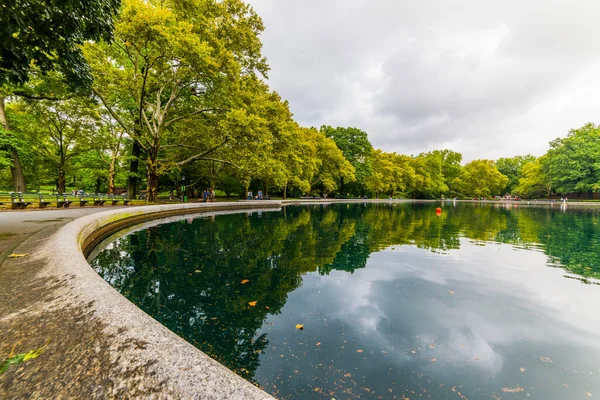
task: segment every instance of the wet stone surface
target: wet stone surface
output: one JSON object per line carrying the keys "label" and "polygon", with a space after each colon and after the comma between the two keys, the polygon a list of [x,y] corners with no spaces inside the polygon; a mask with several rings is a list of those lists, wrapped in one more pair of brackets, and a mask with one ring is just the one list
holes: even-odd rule
{"label": "wet stone surface", "polygon": [[600,273],[600,214],[593,210],[464,205],[444,204],[441,217],[434,212],[438,204],[290,206],[280,212],[235,214],[204,218],[182,218],[178,222],[148,227],[104,242],[92,265],[108,282],[147,313],[198,348],[281,399],[382,399],[426,398],[461,399],[575,399],[600,396],[600,286],[593,282]]}

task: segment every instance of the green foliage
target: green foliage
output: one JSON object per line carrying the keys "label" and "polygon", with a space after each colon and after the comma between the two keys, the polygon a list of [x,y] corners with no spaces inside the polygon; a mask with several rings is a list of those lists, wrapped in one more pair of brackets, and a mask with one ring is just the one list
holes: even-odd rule
{"label": "green foliage", "polygon": [[[133,159],[133,148],[140,148],[144,169],[135,175],[145,181],[150,202],[155,200],[161,185],[176,188],[184,174],[191,187],[223,188],[229,194],[261,189],[266,193],[293,194],[325,193],[355,196],[374,195],[438,198],[442,196],[489,196],[508,192],[526,197],[539,197],[557,193],[600,191],[600,127],[590,123],[551,143],[550,151],[541,159],[528,155],[490,161],[478,160],[461,167],[462,154],[447,149],[437,150],[414,157],[373,149],[366,132],[354,127],[333,127],[325,125],[318,130],[302,127],[295,121],[287,103],[263,81],[268,70],[260,39],[264,26],[259,16],[243,0],[123,0],[96,0],[47,3],[36,0],[17,0],[0,6],[0,32],[4,33],[0,50],[0,100],[6,100],[6,119],[0,114],[0,185],[12,179],[14,187],[57,185],[63,191],[67,183],[90,190],[112,191],[127,178],[126,163]],[[89,86],[91,72],[95,81]],[[119,15],[112,26],[118,7]]]}
{"label": "green foliage", "polygon": [[539,198],[551,195],[552,181],[548,172],[547,163],[547,156],[542,156],[534,161],[523,165],[521,177],[517,186],[514,191],[515,193],[524,198]]}
{"label": "green foliage", "polygon": [[600,188],[600,126],[589,123],[578,129],[571,130],[567,137],[557,139],[551,142],[546,161],[553,188],[557,193],[564,194],[571,192],[598,192]]}
{"label": "green foliage", "polygon": [[488,197],[501,194],[501,192],[505,187],[509,179],[500,173],[496,167],[494,161],[490,160],[474,160],[464,166],[458,178],[456,178],[454,184],[458,191],[464,196],[471,197]]}
{"label": "green foliage", "polygon": [[322,126],[320,130],[325,136],[334,140],[334,141],[345,157],[355,169],[356,183],[363,184],[372,172],[371,159],[371,155],[373,151],[373,147],[368,139],[367,133],[357,128],[351,127],[345,128],[341,127],[333,128],[330,126]]}
{"label": "green foliage", "polygon": [[460,174],[461,168],[462,154],[451,150],[434,150],[432,154],[441,158],[441,170],[444,180],[444,184],[451,190],[452,183]]}
{"label": "green foliage", "polygon": [[536,157],[531,155],[526,155],[524,156],[517,156],[509,158],[501,158],[496,161],[496,166],[499,172],[506,176],[508,178],[508,182],[504,191],[507,193],[513,193],[519,184],[519,180],[523,175],[523,167],[529,163],[535,162]]}
{"label": "green foliage", "polygon": [[61,71],[72,85],[88,85],[91,81],[91,74],[79,46],[88,41],[110,40],[112,36],[113,20],[119,8],[120,0],[69,0],[63,1],[16,0],[1,3],[0,8],[0,85],[10,82],[21,84],[28,80],[32,64],[44,73],[55,70]]}
{"label": "green foliage", "polygon": [[24,353],[14,354],[15,346],[7,358],[0,362],[0,374],[6,372],[13,365],[18,365],[28,360],[34,359],[38,357],[42,354],[49,343],[49,340],[45,345],[40,348]]}

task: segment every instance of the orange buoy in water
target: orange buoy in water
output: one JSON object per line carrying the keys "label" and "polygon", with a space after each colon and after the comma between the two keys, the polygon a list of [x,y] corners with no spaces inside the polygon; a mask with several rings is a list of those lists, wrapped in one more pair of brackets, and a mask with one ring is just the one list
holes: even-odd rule
{"label": "orange buoy in water", "polygon": [[442,210],[439,206],[437,209],[436,207],[436,215],[439,216],[442,214]]}

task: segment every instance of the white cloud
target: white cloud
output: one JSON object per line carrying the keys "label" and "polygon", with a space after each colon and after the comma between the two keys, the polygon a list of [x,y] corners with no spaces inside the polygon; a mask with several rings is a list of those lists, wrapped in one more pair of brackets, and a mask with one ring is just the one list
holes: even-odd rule
{"label": "white cloud", "polygon": [[330,0],[326,1],[250,0],[265,22],[264,51],[271,65],[270,85],[288,100],[298,121],[307,126],[333,125],[358,127],[368,132],[374,146],[389,151],[413,153],[445,147],[462,152],[467,160],[477,158],[492,158],[528,153],[543,154],[550,140],[567,134],[568,130],[595,120],[600,108],[600,80],[596,71],[600,59],[595,42],[600,33],[600,3],[583,0],[569,1],[543,0],[493,2],[472,0],[447,1],[443,0],[408,1],[386,0]]}

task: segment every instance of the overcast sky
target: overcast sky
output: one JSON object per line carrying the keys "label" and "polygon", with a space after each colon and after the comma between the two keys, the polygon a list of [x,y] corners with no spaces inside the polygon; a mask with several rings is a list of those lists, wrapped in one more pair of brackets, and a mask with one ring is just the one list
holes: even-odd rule
{"label": "overcast sky", "polygon": [[439,148],[448,148],[463,153],[464,159],[508,157],[528,153],[540,155],[546,151],[550,140],[567,134],[569,129],[600,120],[600,0],[323,0],[249,0],[267,27],[263,34],[264,52],[271,67],[268,83],[288,101],[296,118],[303,126],[355,126],[367,132],[373,145],[384,150],[412,154]]}

